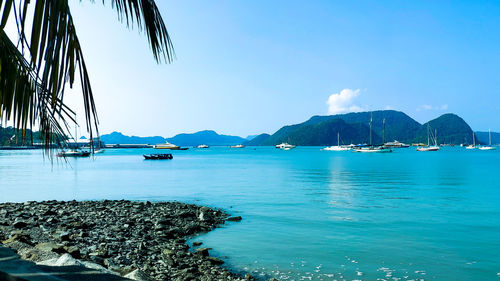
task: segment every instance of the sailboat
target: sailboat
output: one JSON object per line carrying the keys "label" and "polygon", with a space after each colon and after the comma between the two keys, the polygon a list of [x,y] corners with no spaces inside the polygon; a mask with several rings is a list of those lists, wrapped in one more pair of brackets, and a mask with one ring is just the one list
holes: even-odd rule
{"label": "sailboat", "polygon": [[497,148],[493,146],[492,147],[491,132],[491,128],[489,131],[489,145],[487,146],[480,146],[479,149],[482,150],[494,150]]}
{"label": "sailboat", "polygon": [[472,132],[473,144],[466,147],[466,149],[476,149],[475,139],[475,135],[474,132]]}
{"label": "sailboat", "polygon": [[341,146],[340,143],[340,134],[338,131],[337,136],[338,143],[337,146],[331,146],[323,148],[323,150],[330,151],[347,151],[352,149],[348,146]]}
{"label": "sailboat", "polygon": [[430,142],[431,132],[429,124],[428,124],[427,128],[428,140],[427,146],[417,148],[417,151],[437,151],[441,148],[437,145],[437,130],[435,130],[435,133],[433,137],[434,142],[434,146],[430,146]]}
{"label": "sailboat", "polygon": [[[75,134],[74,138],[75,144],[75,148],[65,151],[63,148],[62,151],[57,154],[58,157],[86,157],[90,156],[91,153],[88,151],[79,149],[78,146],[77,136],[78,136],[77,126],[75,124]],[[76,121],[76,117],[75,115],[75,119]]]}
{"label": "sailboat", "polygon": [[370,145],[366,147],[355,148],[354,150],[355,152],[370,153],[385,153],[392,152],[392,150],[390,149],[388,149],[382,146],[373,146],[372,143],[372,127],[373,119],[372,114],[371,112],[370,121]]}

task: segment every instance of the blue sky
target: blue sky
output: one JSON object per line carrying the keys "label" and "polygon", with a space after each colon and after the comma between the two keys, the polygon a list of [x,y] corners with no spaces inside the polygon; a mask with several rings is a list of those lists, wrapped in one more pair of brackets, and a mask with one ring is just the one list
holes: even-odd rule
{"label": "blue sky", "polygon": [[[388,108],[403,111],[420,122],[424,122],[451,111],[461,116],[476,130],[500,130],[498,111],[500,87],[497,83],[500,65],[500,1],[209,1],[157,1],[174,43],[177,59],[170,65],[158,65],[153,61],[145,36],[117,21],[116,13],[108,6],[73,0],[70,5],[91,74],[101,125],[101,133],[120,131],[126,134],[171,136],[177,133],[213,129],[221,133],[245,136],[264,132],[273,133],[283,125],[301,122],[312,116],[355,110],[375,110]],[[80,97],[76,92],[65,97],[78,108]]]}

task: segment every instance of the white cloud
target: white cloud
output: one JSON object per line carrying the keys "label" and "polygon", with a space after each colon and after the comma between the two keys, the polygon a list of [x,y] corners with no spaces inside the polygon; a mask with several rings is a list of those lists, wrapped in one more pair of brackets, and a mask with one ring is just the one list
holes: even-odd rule
{"label": "white cloud", "polygon": [[335,114],[351,112],[355,112],[362,111],[363,108],[355,104],[354,105],[354,100],[358,97],[360,93],[360,89],[353,90],[351,89],[344,89],[339,93],[337,93],[330,95],[327,102],[328,106],[328,114]]}
{"label": "white cloud", "polygon": [[444,104],[440,106],[434,106],[426,104],[425,104],[416,108],[416,111],[427,111],[432,110],[443,111],[448,109],[448,104]]}

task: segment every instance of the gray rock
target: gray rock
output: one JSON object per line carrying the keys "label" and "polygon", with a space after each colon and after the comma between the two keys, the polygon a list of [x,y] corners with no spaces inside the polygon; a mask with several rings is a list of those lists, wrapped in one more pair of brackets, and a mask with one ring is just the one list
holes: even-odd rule
{"label": "gray rock", "polygon": [[19,229],[23,228],[27,226],[27,223],[21,220],[16,221],[14,222],[13,227]]}
{"label": "gray rock", "polygon": [[233,216],[235,217],[230,217],[225,220],[230,221],[235,221],[233,222],[241,221],[242,219],[242,217],[240,216]]}
{"label": "gray rock", "polygon": [[152,279],[143,272],[138,269],[137,269],[133,271],[124,276],[126,278],[127,278],[138,281],[153,281],[153,279]]}
{"label": "gray rock", "polygon": [[59,234],[59,239],[62,241],[70,241],[70,234],[67,232],[63,232]]}
{"label": "gray rock", "polygon": [[214,257],[207,257],[207,258],[211,263],[216,265],[220,265],[224,264],[224,261],[218,258]]}
{"label": "gray rock", "polygon": [[209,256],[209,252],[210,248],[198,248],[197,250],[196,248],[196,253],[200,255],[205,257]]}

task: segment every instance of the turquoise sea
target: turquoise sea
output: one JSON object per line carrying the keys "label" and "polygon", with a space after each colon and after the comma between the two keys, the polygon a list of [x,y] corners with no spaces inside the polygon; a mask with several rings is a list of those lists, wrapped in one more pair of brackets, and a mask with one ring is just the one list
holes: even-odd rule
{"label": "turquoise sea", "polygon": [[500,151],[469,151],[462,148],[445,148],[437,152],[417,152],[412,148],[396,150],[388,154],[368,154],[321,151],[319,147],[301,147],[286,152],[269,147],[233,149],[224,146],[175,152],[173,161],[144,161],[141,154],[152,153],[153,149],[109,149],[91,159],[71,159],[52,163],[39,151],[0,151],[0,202],[56,199],[60,200],[115,199],[150,200],[177,200],[218,207],[243,217],[243,222],[229,223],[219,229],[195,238],[213,249],[212,254],[223,258],[233,270],[247,271],[266,278],[275,277],[284,280],[450,280],[458,281],[500,280]]}

